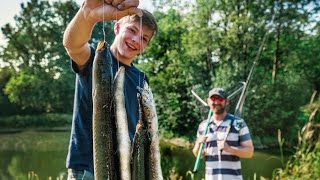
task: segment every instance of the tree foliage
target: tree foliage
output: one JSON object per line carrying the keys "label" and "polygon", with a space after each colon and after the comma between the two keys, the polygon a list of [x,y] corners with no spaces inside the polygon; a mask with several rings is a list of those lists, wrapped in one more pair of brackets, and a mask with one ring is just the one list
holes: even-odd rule
{"label": "tree foliage", "polygon": [[[318,12],[317,1],[279,1],[275,0],[261,1],[210,1],[196,0],[194,6],[189,7],[191,11],[182,10],[172,11],[178,7],[167,8],[177,1],[154,1],[156,5],[162,4],[169,4],[162,13],[158,13],[160,21],[160,28],[162,32],[161,36],[148,51],[153,59],[143,66],[156,70],[150,72],[152,87],[156,87],[160,118],[160,122],[167,122],[162,124],[165,128],[173,130],[173,123],[191,131],[184,130],[183,134],[196,130],[197,125],[204,117],[205,111],[200,104],[193,103],[189,108],[183,109],[184,113],[195,112],[196,122],[182,121],[190,125],[177,124],[183,119],[178,118],[181,107],[185,107],[184,100],[180,99],[182,93],[187,93],[191,101],[197,101],[188,91],[195,89],[201,97],[206,98],[208,90],[215,86],[220,86],[230,90],[241,82],[246,80],[254,61],[257,57],[258,50],[262,45],[263,51],[257,61],[257,65],[253,72],[253,76],[247,94],[243,116],[248,124],[254,136],[263,134],[267,137],[275,137],[277,128],[281,128],[290,141],[294,141],[297,133],[304,123],[300,122],[302,114],[301,107],[308,103],[313,93],[318,92],[319,74],[319,58],[314,45],[317,45],[317,36],[313,35],[319,29],[315,25],[310,31],[310,23],[317,21],[312,17]],[[188,76],[179,76],[185,79],[178,79],[188,86],[181,86],[187,91],[182,91],[180,86],[172,83],[177,77],[175,72],[183,73],[182,68]],[[171,56],[178,45],[182,49],[177,56]],[[232,112],[238,99],[235,98],[229,111]],[[186,31],[177,35],[178,27],[183,27]],[[181,18],[176,22],[172,17],[172,12]],[[267,36],[266,43],[262,44],[263,36]],[[161,22],[166,18],[171,20],[163,24]],[[172,28],[168,28],[168,22]],[[173,38],[173,44],[169,44]],[[311,60],[305,62],[306,58]],[[167,76],[161,73],[166,72]],[[177,88],[169,87],[173,85]]]}
{"label": "tree foliage", "polygon": [[[284,135],[288,137],[286,142],[294,141],[298,131],[308,120],[302,107],[314,103],[319,96],[320,68],[318,48],[320,44],[319,33],[319,21],[316,17],[319,10],[319,2],[312,0],[300,0],[294,1],[282,0],[250,1],[196,0],[191,2],[187,1],[165,0],[166,1],[153,0],[156,10],[154,11],[160,30],[151,42],[146,51],[137,57],[136,64],[147,74],[156,102],[160,128],[161,132],[171,136],[186,136],[194,138],[198,124],[207,117],[208,108],[204,106],[190,93],[193,89],[201,98],[206,99],[208,91],[213,87],[220,86],[232,92],[239,82],[246,81],[254,60],[258,57],[249,88],[244,106],[243,117],[248,124],[253,137],[261,137],[261,143],[265,137],[272,138],[276,136],[277,129],[281,129]],[[15,107],[13,111],[7,113],[35,112],[72,113],[74,82],[74,76],[70,67],[70,60],[62,45],[63,32],[79,7],[72,1],[48,1],[32,0],[21,4],[21,12],[15,16],[15,25],[5,25],[1,29],[8,43],[2,48],[0,59],[8,66],[0,70],[1,78],[0,108]],[[106,40],[111,43],[114,36],[112,28],[114,22],[109,23],[98,23],[93,31],[90,43],[93,46],[104,37],[102,28],[106,29]],[[228,109],[232,114],[239,96],[232,100]],[[263,47],[263,51],[258,58],[259,47]],[[266,41],[262,44],[264,36],[268,35]],[[7,115],[1,111],[1,115]]]}
{"label": "tree foliage", "polygon": [[[143,57],[146,61],[139,64],[139,65],[147,74],[149,78],[151,86],[155,95],[159,120],[160,128],[162,132],[166,132],[169,134],[184,135],[194,132],[189,131],[188,125],[197,123],[198,112],[192,98],[190,92],[194,75],[190,69],[192,69],[192,63],[186,53],[187,49],[184,47],[183,42],[187,32],[185,24],[181,23],[183,18],[176,10],[170,9],[167,14],[159,13],[154,14],[158,17],[158,23],[161,28],[152,44],[151,43]],[[191,112],[190,109],[196,110]]]}

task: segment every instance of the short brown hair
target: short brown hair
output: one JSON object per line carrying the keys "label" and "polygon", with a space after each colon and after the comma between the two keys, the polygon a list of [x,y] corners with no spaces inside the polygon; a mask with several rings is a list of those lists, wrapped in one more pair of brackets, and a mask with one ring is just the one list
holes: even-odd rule
{"label": "short brown hair", "polygon": [[144,9],[141,10],[143,14],[142,17],[139,17],[139,16],[135,14],[130,16],[126,16],[124,17],[119,20],[120,23],[127,22],[140,22],[141,18],[142,18],[142,25],[147,27],[152,30],[153,30],[153,35],[155,35],[158,31],[158,26],[156,22],[156,20],[152,13]]}

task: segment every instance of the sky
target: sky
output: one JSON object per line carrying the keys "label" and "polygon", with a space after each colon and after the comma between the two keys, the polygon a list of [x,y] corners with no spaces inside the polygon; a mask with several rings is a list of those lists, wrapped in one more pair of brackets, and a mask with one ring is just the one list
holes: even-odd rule
{"label": "sky", "polygon": [[[29,1],[27,0],[9,0],[4,3],[1,4],[0,9],[0,27],[4,26],[5,24],[9,23],[13,24],[14,20],[14,15],[18,14],[20,11],[20,5],[23,1],[25,3]],[[140,4],[139,7],[142,8],[152,11],[152,5],[151,0],[140,0]],[[5,44],[5,40],[3,35],[1,31],[0,34],[0,45],[1,45]],[[83,3],[82,2],[85,0],[75,0],[79,5]]]}

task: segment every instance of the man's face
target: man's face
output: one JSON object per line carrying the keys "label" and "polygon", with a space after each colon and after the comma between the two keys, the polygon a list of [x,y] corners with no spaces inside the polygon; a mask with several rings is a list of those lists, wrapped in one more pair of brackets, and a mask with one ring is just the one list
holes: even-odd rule
{"label": "man's face", "polygon": [[209,98],[208,99],[208,104],[213,112],[213,113],[217,114],[221,114],[224,113],[225,110],[227,105],[227,99],[225,99],[219,96],[215,95],[214,95]]}
{"label": "man's face", "polygon": [[152,30],[145,26],[141,26],[139,22],[132,22],[128,23],[120,23],[116,24],[115,30],[116,36],[116,46],[118,54],[117,53],[119,59],[124,60],[132,60],[146,48],[153,35],[153,30]]}

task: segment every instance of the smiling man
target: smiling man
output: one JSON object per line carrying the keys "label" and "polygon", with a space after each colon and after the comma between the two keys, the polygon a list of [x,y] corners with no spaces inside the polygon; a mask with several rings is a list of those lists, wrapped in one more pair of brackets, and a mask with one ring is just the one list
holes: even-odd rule
{"label": "smiling man", "polygon": [[226,108],[229,103],[226,92],[221,88],[215,88],[210,90],[207,102],[212,112],[208,129],[207,134],[204,134],[207,127],[207,120],[201,122],[198,128],[197,137],[193,151],[194,155],[197,157],[201,142],[205,144],[202,156],[205,156],[206,164],[205,176],[206,180],[221,179],[225,180],[242,179],[240,158],[252,158],[254,149],[249,130],[244,120],[229,113],[227,113]]}
{"label": "smiling man", "polygon": [[72,61],[72,68],[76,75],[76,81],[74,101],[74,107],[69,148],[66,164],[68,171],[68,180],[89,179],[94,179],[93,150],[92,115],[93,110],[92,91],[92,67],[96,49],[88,44],[93,29],[96,23],[103,20],[108,21],[119,20],[114,27],[115,38],[110,48],[113,64],[113,72],[117,72],[120,66],[125,67],[125,86],[124,84],[125,103],[128,119],[128,128],[131,142],[134,136],[136,126],[139,118],[137,96],[137,86],[143,87],[144,82],[147,79],[144,73],[133,65],[133,59],[146,48],[157,29],[157,25],[154,17],[149,11],[138,9],[139,0],[85,0],[77,13],[67,27],[64,33],[63,44]]}

